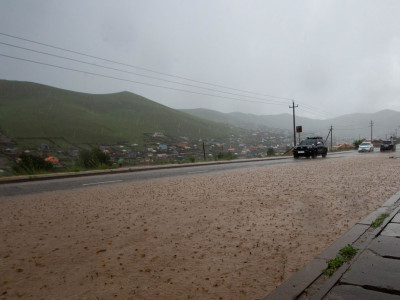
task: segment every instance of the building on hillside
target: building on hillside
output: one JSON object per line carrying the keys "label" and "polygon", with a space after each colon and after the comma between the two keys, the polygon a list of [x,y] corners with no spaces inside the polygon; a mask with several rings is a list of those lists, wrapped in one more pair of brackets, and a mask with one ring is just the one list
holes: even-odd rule
{"label": "building on hillside", "polygon": [[53,156],[49,156],[44,159],[46,162],[50,162],[55,166],[61,166],[61,164],[58,158]]}
{"label": "building on hillside", "polygon": [[347,143],[342,143],[344,144],[339,144],[337,147],[338,150],[351,150],[355,147],[351,144]]}
{"label": "building on hillside", "polygon": [[73,157],[78,157],[79,155],[79,150],[71,150],[67,152],[69,153],[68,154]]}
{"label": "building on hillside", "polygon": [[111,146],[104,146],[100,145],[99,148],[99,149],[105,153],[110,153],[111,149]]}
{"label": "building on hillside", "polygon": [[155,134],[154,132],[152,136],[155,137],[164,137],[164,134],[161,132],[155,132]]}
{"label": "building on hillside", "polygon": [[44,143],[43,142],[40,146],[40,150],[44,151],[45,150],[49,150],[50,148],[48,144]]}

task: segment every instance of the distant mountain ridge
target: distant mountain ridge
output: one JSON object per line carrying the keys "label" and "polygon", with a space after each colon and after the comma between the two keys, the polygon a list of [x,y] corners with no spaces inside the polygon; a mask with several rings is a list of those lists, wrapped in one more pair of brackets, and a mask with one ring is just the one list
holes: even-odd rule
{"label": "distant mountain ridge", "polygon": [[[379,138],[384,139],[396,134],[397,128],[400,135],[400,112],[393,110],[383,110],[376,113],[364,114],[349,114],[334,118],[325,120],[312,119],[296,116],[296,125],[301,125],[303,128],[304,135],[316,135],[327,136],[330,126],[333,125],[334,136],[341,138],[355,139],[360,137],[369,139],[371,134],[370,121],[373,120],[373,138]],[[275,128],[292,131],[293,129],[293,118],[291,114],[268,115],[256,115],[237,112],[229,113],[223,113],[202,108],[197,109],[182,109],[181,111],[203,119],[212,120],[217,120],[223,123],[251,130],[265,130],[269,128]]]}
{"label": "distant mountain ridge", "polygon": [[138,143],[142,142],[144,133],[162,132],[167,135],[178,137],[183,136],[194,138],[212,138],[225,137],[244,131],[231,126],[205,120],[167,107],[133,93],[125,92],[110,94],[89,94],[70,91],[39,84],[27,82],[0,80],[0,130],[10,138],[51,137],[62,137],[75,143],[96,143],[111,144],[121,141],[126,141]]}
{"label": "distant mountain ridge", "polygon": [[[222,113],[206,109],[176,110],[129,92],[124,92],[109,94],[91,94],[75,92],[29,82],[0,80],[0,131],[12,138],[61,137],[76,144],[92,143],[96,144],[114,144],[120,141],[125,141],[135,143],[143,143],[144,134],[162,132],[169,136],[178,137],[185,136],[192,139],[205,138],[214,138],[218,139],[246,133],[250,130],[259,130],[278,129],[293,132],[292,114],[269,115],[261,116],[237,112],[233,113]],[[327,136],[330,126],[333,126],[334,137],[353,139],[370,137],[370,121],[373,120],[373,137],[383,139],[395,134],[400,124],[400,112],[392,110],[386,110],[371,114],[350,114],[327,120],[317,120],[296,116],[296,125],[303,125],[303,135],[314,135]]]}

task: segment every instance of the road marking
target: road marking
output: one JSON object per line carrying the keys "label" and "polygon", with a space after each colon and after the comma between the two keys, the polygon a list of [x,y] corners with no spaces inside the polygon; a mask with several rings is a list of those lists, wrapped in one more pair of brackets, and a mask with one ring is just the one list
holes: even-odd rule
{"label": "road marking", "polygon": [[187,172],[187,174],[193,174],[204,173],[208,171],[194,171],[192,172]]}
{"label": "road marking", "polygon": [[93,185],[102,184],[113,183],[117,182],[121,182],[124,180],[114,180],[114,181],[98,182],[94,183],[82,184],[84,186]]}

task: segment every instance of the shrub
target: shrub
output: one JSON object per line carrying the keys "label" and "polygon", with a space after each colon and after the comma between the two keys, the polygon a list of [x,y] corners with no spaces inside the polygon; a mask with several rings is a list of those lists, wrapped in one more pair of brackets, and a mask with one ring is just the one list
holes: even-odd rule
{"label": "shrub", "polygon": [[340,249],[339,253],[344,260],[346,262],[350,261],[356,254],[358,250],[359,249],[354,248],[352,245],[348,244],[347,246],[341,249]]}
{"label": "shrub", "polygon": [[343,248],[339,250],[339,253],[335,258],[328,261],[328,268],[324,270],[323,274],[330,276],[332,276],[335,271],[342,266],[345,262],[349,262],[356,254],[358,250],[358,249],[353,247],[353,246],[349,244]]}
{"label": "shrub", "polygon": [[226,153],[219,152],[217,155],[217,160],[232,160],[236,158],[236,156],[231,152],[229,151]]}
{"label": "shrub", "polygon": [[358,149],[359,145],[365,140],[360,139],[359,140],[355,140],[353,143],[354,149]]}
{"label": "shrub", "polygon": [[104,165],[108,166],[111,165],[110,157],[109,154],[104,152],[97,148],[94,148],[90,150],[84,150],[80,151],[79,158],[79,165],[80,165],[87,169],[92,169],[97,168],[102,165],[104,169]]}
{"label": "shrub", "polygon": [[29,174],[31,175],[36,173],[53,171],[53,164],[50,162],[46,162],[42,157],[26,153],[22,153],[19,157],[20,159],[18,163],[14,163],[12,167],[13,171],[17,174]]}
{"label": "shrub", "polygon": [[382,214],[370,225],[374,228],[378,228],[377,227],[381,226],[385,218],[389,216],[389,214],[385,213],[383,214]]}

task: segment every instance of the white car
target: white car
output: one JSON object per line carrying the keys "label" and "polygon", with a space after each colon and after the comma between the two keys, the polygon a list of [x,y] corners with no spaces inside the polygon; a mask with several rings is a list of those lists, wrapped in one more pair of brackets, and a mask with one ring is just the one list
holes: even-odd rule
{"label": "white car", "polygon": [[358,152],[370,152],[374,151],[374,147],[372,143],[370,142],[363,142],[359,145]]}

